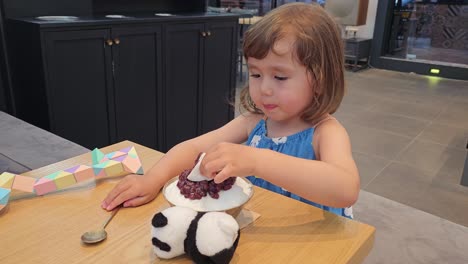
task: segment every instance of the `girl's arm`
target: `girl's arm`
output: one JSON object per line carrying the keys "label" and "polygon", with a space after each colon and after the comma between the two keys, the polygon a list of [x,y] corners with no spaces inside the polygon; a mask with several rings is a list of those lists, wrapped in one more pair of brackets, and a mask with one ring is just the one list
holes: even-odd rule
{"label": "girl's arm", "polygon": [[[330,120],[318,126],[314,136],[314,149],[318,160],[309,160],[291,157],[284,155],[276,155],[271,151],[265,151],[264,158],[260,159],[261,164],[258,168],[258,175],[264,175],[266,179],[302,197],[321,204],[334,207],[347,207],[353,205],[356,201],[358,197],[360,187],[360,183],[358,170],[352,156],[350,141],[347,133],[343,126],[335,120]],[[271,167],[266,165],[271,163]],[[269,159],[268,163],[264,162]]]}
{"label": "girl's arm", "polygon": [[217,183],[232,175],[242,176],[255,175],[302,197],[321,204],[334,207],[345,207],[353,205],[357,199],[360,187],[358,170],[352,157],[350,142],[346,130],[334,119],[321,124],[314,133],[314,148],[318,160],[311,160],[294,157],[266,149],[259,149],[243,146],[224,143],[215,146],[205,157],[202,164],[202,172],[214,177]]}
{"label": "girl's arm", "polygon": [[222,127],[218,129],[189,140],[183,142],[175,146],[168,151],[148,172],[141,176],[137,175],[130,175],[124,178],[107,196],[102,203],[103,208],[110,210],[123,203],[125,207],[132,206],[138,206],[154,199],[159,191],[166,182],[173,177],[180,174],[183,170],[192,168],[196,158],[200,152],[205,152],[217,143],[223,142],[240,143],[246,140],[248,135],[248,130],[251,125],[252,115],[243,116],[241,115]]}

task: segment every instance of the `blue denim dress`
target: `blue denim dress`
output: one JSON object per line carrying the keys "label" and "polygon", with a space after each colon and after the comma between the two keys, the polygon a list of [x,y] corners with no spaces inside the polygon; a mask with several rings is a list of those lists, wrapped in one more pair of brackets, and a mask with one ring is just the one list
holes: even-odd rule
{"label": "blue denim dress", "polygon": [[[258,148],[268,149],[292,156],[297,157],[314,160],[316,159],[315,153],[313,149],[312,141],[314,132],[314,128],[312,127],[292,135],[286,137],[272,138],[267,137],[266,121],[262,118],[250,134],[246,145]],[[341,216],[353,219],[352,211],[352,207],[346,208],[337,208],[321,205],[303,198],[263,179],[252,176],[246,177],[255,185],[283,195],[315,206],[324,210],[329,211]]]}

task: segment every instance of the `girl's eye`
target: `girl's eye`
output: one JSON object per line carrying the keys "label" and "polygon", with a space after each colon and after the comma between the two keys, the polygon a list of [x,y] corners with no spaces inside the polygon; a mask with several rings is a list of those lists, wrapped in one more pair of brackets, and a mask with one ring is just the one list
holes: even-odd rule
{"label": "girl's eye", "polygon": [[284,81],[288,79],[288,77],[275,76],[274,78],[280,81]]}
{"label": "girl's eye", "polygon": [[250,74],[250,77],[255,78],[259,78],[260,76],[260,74]]}

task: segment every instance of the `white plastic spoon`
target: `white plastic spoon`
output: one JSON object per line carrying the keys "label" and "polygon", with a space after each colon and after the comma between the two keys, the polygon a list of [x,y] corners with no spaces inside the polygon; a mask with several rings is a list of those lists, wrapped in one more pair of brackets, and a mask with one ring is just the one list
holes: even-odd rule
{"label": "white plastic spoon", "polygon": [[188,180],[197,182],[202,181],[208,181],[212,180],[212,179],[205,176],[200,173],[200,165],[206,153],[201,153],[201,154],[196,164],[187,177]]}

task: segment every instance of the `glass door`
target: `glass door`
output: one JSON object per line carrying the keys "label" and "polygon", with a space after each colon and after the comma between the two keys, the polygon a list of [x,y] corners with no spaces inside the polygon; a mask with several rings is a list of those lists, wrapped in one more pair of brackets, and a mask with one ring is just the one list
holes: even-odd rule
{"label": "glass door", "polygon": [[468,1],[464,0],[396,0],[394,4],[393,19],[391,29],[389,33],[389,44],[385,55],[390,57],[423,62],[435,62],[460,67],[468,67]]}

